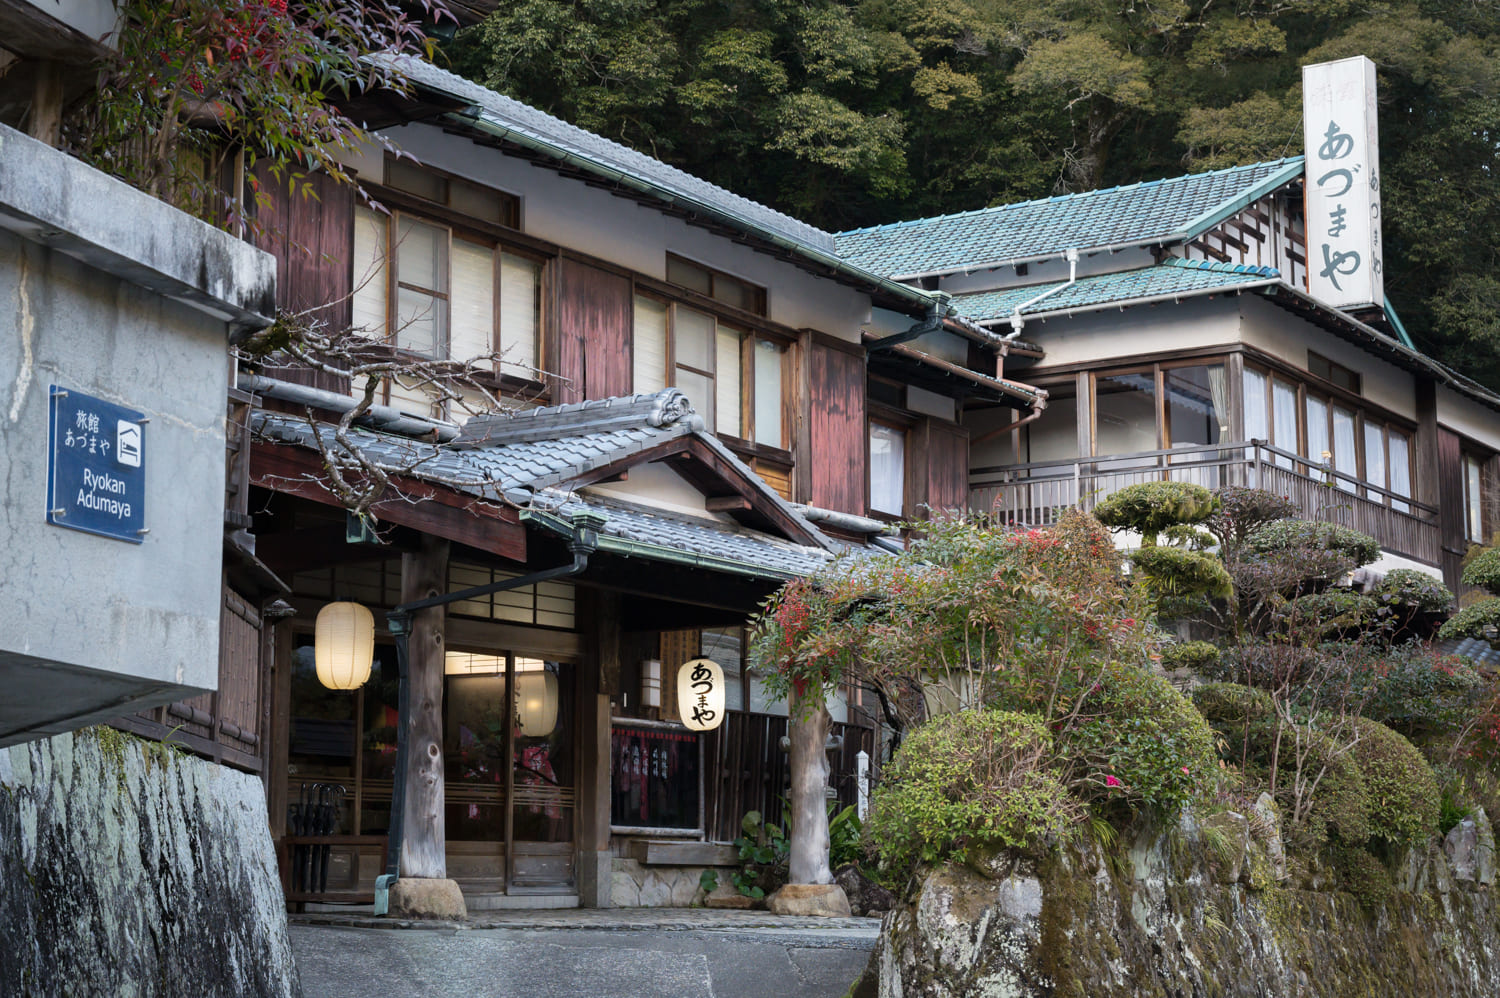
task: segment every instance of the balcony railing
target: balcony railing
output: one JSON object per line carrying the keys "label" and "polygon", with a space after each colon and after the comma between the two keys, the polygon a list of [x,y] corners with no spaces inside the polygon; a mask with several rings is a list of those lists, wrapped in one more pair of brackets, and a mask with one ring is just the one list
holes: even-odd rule
{"label": "balcony railing", "polygon": [[1124,487],[1142,482],[1168,480],[1196,483],[1213,489],[1227,484],[1257,487],[1291,498],[1304,518],[1344,524],[1373,536],[1386,551],[1429,564],[1438,565],[1441,551],[1437,509],[1259,441],[1194,446],[1103,457],[973,469],[970,479],[970,509],[1009,524],[1043,526],[1055,522],[1063,510],[1077,505],[1090,510],[1102,499]]}

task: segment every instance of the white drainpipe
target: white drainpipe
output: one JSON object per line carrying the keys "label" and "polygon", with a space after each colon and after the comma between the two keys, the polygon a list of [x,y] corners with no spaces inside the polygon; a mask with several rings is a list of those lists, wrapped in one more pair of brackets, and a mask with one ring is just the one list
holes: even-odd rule
{"label": "white drainpipe", "polygon": [[1069,264],[1070,274],[1067,282],[1045,291],[1014,307],[1009,319],[1012,329],[1005,337],[1007,341],[1017,339],[1024,325],[1023,310],[1073,285],[1076,281],[1076,274],[1079,255],[1076,247],[1067,249],[1064,255]]}

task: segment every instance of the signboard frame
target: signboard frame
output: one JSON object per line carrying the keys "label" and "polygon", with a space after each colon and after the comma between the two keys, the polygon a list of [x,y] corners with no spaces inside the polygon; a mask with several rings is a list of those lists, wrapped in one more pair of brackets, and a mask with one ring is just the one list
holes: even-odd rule
{"label": "signboard frame", "polygon": [[150,529],[145,526],[146,449],[145,427],[149,420],[144,413],[76,390],[50,385],[49,394],[48,464],[46,510],[46,523],[134,544],[142,544]]}

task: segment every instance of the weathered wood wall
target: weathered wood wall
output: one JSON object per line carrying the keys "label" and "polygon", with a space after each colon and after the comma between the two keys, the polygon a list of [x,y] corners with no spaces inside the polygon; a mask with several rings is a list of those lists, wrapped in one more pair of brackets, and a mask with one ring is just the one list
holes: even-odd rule
{"label": "weathered wood wall", "polygon": [[1460,593],[1461,562],[1467,549],[1465,506],[1465,489],[1461,440],[1455,433],[1440,427],[1437,431],[1437,494],[1441,534],[1442,565],[1445,582],[1456,594]]}
{"label": "weathered wood wall", "polygon": [[554,370],[561,380],[552,401],[571,402],[629,394],[633,372],[631,365],[632,288],[630,279],[568,258],[558,260],[556,286],[557,346]]}
{"label": "weathered wood wall", "polygon": [[807,481],[807,501],[815,506],[864,515],[867,503],[867,427],[865,359],[862,352],[852,352],[815,337],[806,342],[808,418],[803,422],[809,429],[805,450],[807,462],[798,469],[799,479]]}

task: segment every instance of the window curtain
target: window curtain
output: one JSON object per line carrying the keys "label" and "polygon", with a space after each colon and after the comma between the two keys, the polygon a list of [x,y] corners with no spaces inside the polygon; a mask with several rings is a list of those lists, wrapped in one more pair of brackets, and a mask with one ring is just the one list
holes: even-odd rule
{"label": "window curtain", "polygon": [[1227,376],[1224,365],[1212,365],[1207,368],[1208,379],[1214,411],[1218,426],[1218,436],[1215,443],[1226,443],[1230,438],[1230,418]]}

